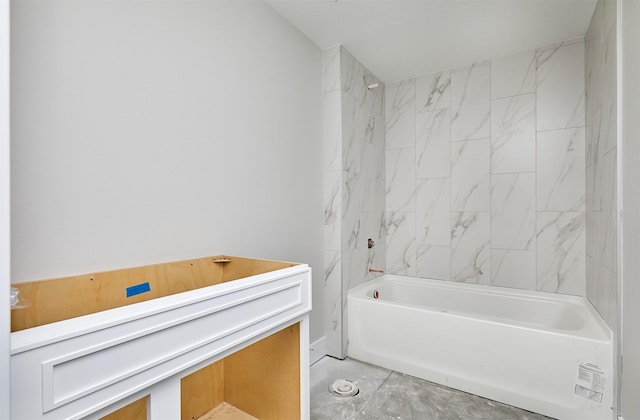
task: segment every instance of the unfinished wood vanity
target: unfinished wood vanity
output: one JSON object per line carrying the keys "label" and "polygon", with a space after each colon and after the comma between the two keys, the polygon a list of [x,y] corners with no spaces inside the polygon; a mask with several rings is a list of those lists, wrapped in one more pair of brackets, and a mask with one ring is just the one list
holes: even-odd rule
{"label": "unfinished wood vanity", "polygon": [[193,419],[305,419],[309,417],[308,336],[308,314],[311,308],[311,269],[304,264],[226,256],[211,257],[14,285],[20,289],[20,297],[30,303],[26,308],[12,310],[11,365],[12,419]]}

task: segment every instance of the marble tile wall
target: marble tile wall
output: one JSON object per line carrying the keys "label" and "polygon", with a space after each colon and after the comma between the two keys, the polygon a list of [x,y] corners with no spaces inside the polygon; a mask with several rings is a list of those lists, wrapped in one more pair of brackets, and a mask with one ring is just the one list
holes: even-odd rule
{"label": "marble tile wall", "polygon": [[617,179],[617,122],[616,95],[617,91],[616,64],[616,0],[600,0],[597,4],[586,37],[586,229],[586,295],[606,321],[613,331],[616,331],[618,306],[617,297]]}
{"label": "marble tile wall", "polygon": [[[325,336],[328,355],[341,358],[347,355],[347,290],[375,276],[368,268],[385,269],[386,260],[384,231],[385,189],[385,153],[384,84],[343,47],[336,47],[324,51],[324,174],[325,222],[324,226],[325,274]],[[377,244],[371,250],[367,247],[369,237]],[[378,88],[368,89],[367,85],[378,83]]]}
{"label": "marble tile wall", "polygon": [[385,96],[386,138],[386,207],[385,224],[387,272],[421,277],[580,295],[585,295],[585,40],[582,38],[418,77],[387,86]]}

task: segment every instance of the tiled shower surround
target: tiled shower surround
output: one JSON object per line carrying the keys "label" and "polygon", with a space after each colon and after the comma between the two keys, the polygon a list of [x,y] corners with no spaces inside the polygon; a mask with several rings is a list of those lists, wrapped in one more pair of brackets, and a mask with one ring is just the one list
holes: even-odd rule
{"label": "tiled shower surround", "polygon": [[585,41],[581,38],[563,43],[422,76],[387,86],[385,103],[386,123],[386,212],[384,229],[387,247],[387,272],[412,276],[581,295],[585,292]]}
{"label": "tiled shower surround", "polygon": [[597,4],[586,37],[586,233],[586,295],[607,322],[613,331],[616,331],[618,307],[617,298],[617,187],[617,111],[616,14],[616,0],[600,0]]}
{"label": "tiled shower surround", "polygon": [[[324,52],[324,125],[325,221],[324,225],[325,275],[325,332],[327,353],[336,357],[346,357],[347,345],[347,290],[375,277],[368,268],[385,269],[385,235],[381,228],[384,218],[385,193],[384,104],[384,84],[342,47],[336,47]],[[368,249],[368,238],[374,241],[375,247]]]}
{"label": "tiled shower surround", "polygon": [[[325,51],[325,321],[327,353],[340,358],[347,355],[347,290],[374,277],[367,268],[379,268],[393,274],[587,296],[615,332],[617,325],[616,80],[616,1],[599,0],[586,37],[413,78],[385,86],[341,46]],[[378,244],[371,251],[366,248],[367,237]],[[366,90],[367,83],[380,83],[377,90]]]}

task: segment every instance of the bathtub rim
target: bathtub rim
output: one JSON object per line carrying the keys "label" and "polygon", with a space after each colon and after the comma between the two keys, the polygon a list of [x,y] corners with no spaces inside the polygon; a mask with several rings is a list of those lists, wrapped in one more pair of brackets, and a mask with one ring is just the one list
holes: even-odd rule
{"label": "bathtub rim", "polygon": [[[348,298],[368,301],[377,304],[423,311],[482,322],[504,325],[509,327],[527,329],[533,331],[558,335],[565,335],[598,342],[611,343],[613,339],[613,333],[602,317],[586,297],[579,296],[505,287],[451,281],[393,274],[383,274],[370,281],[363,283],[348,290]],[[389,300],[374,299],[366,293],[373,287],[394,282],[407,283],[428,287],[469,291],[480,294],[514,297],[536,301],[558,302],[581,306],[591,317],[583,322],[591,324],[591,329],[595,328],[597,336],[582,333],[589,327],[585,325],[579,330],[560,329],[497,317],[485,316],[477,316],[472,312],[464,312],[445,310],[408,303],[400,303]]]}

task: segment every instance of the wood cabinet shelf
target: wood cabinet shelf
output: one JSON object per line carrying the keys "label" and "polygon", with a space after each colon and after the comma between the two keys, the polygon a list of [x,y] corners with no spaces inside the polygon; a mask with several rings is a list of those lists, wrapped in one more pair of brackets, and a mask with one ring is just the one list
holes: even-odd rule
{"label": "wood cabinet shelf", "polygon": [[218,405],[211,410],[200,417],[196,420],[259,420],[259,419],[245,412],[230,404],[223,402]]}

